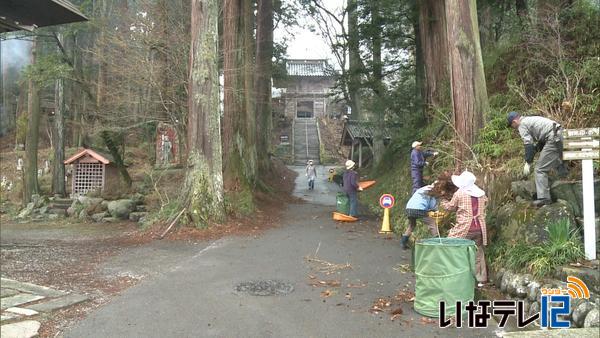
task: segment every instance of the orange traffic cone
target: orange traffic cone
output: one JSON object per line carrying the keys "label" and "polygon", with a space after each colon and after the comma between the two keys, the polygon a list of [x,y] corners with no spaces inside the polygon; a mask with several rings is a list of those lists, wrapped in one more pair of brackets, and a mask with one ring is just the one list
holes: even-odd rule
{"label": "orange traffic cone", "polygon": [[391,233],[392,231],[390,227],[390,219],[389,208],[385,208],[384,211],[384,215],[382,225],[382,227],[379,233]]}

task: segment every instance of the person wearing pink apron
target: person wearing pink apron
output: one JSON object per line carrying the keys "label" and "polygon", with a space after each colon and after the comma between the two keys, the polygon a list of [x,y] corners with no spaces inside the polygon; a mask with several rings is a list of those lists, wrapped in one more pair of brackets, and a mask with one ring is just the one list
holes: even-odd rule
{"label": "person wearing pink apron", "polygon": [[463,238],[473,240],[477,246],[476,265],[476,278],[480,287],[487,281],[487,270],[484,252],[484,248],[487,244],[487,229],[485,219],[485,210],[487,202],[487,198],[484,191],[475,184],[476,178],[470,171],[464,171],[460,176],[452,175],[452,181],[458,189],[454,194],[450,201],[442,201],[441,205],[445,210],[456,211],[456,224],[449,232],[448,237]]}

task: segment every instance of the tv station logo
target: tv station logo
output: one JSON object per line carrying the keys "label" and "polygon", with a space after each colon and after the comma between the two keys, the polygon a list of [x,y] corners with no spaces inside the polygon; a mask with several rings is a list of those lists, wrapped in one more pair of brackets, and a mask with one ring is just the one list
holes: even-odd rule
{"label": "tv station logo", "polygon": [[462,301],[456,301],[456,314],[454,320],[446,318],[446,304],[443,300],[439,304],[439,326],[442,328],[450,327],[453,321],[458,329],[463,327],[463,312],[466,313],[467,320],[466,327],[473,328],[486,328],[492,315],[501,317],[497,327],[504,328],[508,320],[512,316],[516,316],[518,328],[524,328],[539,319],[539,323],[542,328],[570,328],[571,322],[560,317],[561,315],[565,316],[569,314],[571,301],[574,299],[590,299],[589,287],[579,278],[572,276],[567,276],[567,288],[541,288],[540,311],[528,317],[525,313],[525,305],[523,300],[497,300],[493,301],[485,300],[481,300],[477,302],[469,301],[464,307],[464,311],[460,311],[463,307]]}

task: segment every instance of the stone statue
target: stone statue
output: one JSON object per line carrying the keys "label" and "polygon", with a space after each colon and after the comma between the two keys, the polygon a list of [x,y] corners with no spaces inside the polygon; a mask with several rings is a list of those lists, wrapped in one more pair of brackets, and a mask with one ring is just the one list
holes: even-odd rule
{"label": "stone statue", "polygon": [[163,165],[167,165],[169,164],[171,160],[170,156],[171,154],[172,144],[170,140],[168,135],[164,134],[161,137],[161,157],[162,163]]}

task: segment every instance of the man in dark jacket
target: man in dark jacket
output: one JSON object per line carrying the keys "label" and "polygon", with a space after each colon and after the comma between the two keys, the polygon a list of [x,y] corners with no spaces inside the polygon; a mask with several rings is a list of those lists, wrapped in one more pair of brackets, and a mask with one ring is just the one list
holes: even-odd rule
{"label": "man in dark jacket", "polygon": [[559,175],[563,177],[568,174],[568,170],[562,160],[563,138],[561,125],[555,121],[539,116],[530,116],[522,117],[516,112],[509,112],[507,119],[508,125],[515,129],[517,129],[523,141],[525,148],[525,164],[523,170],[524,177],[530,175],[530,167],[533,162],[536,151],[541,151],[535,167],[535,180],[537,195],[537,199],[533,202],[534,206],[541,206],[551,203],[551,199],[548,178],[548,174],[551,169],[557,169]]}
{"label": "man in dark jacket", "polygon": [[412,193],[414,194],[416,190],[417,190],[425,185],[423,179],[423,168],[428,164],[425,159],[432,156],[436,156],[437,152],[428,151],[421,151],[422,142],[416,141],[412,143],[411,160],[411,175],[413,184]]}
{"label": "man in dark jacket", "polygon": [[350,207],[349,216],[357,217],[357,212],[358,202],[357,195],[357,191],[362,191],[363,189],[359,186],[359,182],[358,173],[354,170],[355,162],[351,160],[347,160],[345,164],[346,170],[343,175],[343,187],[344,191],[349,199]]}

